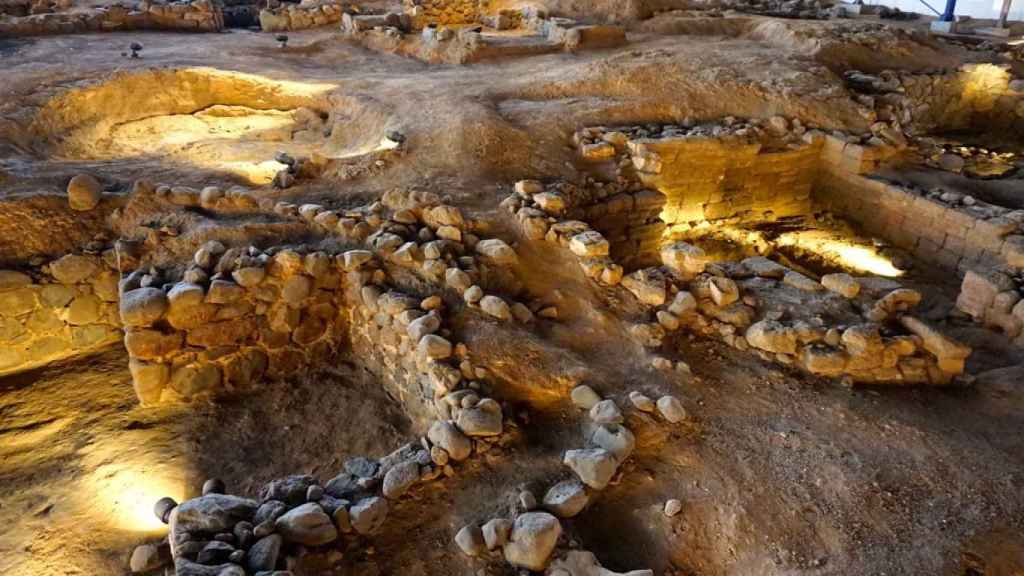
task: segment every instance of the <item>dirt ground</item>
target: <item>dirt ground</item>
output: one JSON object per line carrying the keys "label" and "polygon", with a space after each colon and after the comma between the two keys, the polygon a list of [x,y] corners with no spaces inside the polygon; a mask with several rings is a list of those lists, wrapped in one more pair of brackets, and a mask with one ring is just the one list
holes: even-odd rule
{"label": "dirt ground", "polygon": [[[675,354],[691,366],[693,377],[654,371],[644,351],[621,346],[623,303],[610,302],[575,273],[557,272],[541,246],[521,245],[520,258],[537,273],[523,278],[533,294],[565,293],[565,321],[539,333],[463,318],[457,329],[478,362],[507,385],[498,395],[521,407],[517,440],[396,506],[385,532],[346,552],[336,569],[307,565],[308,574],[434,576],[514,573],[499,560],[471,560],[458,553],[451,539],[458,527],[508,509],[517,490],[557,478],[562,451],[580,445],[582,416],[568,402],[567,391],[580,381],[623,403],[630,390],[681,397],[694,423],[671,432],[644,419],[629,422],[638,438],[638,450],[616,482],[583,515],[564,523],[571,538],[613,570],[652,568],[658,575],[1009,575],[1024,573],[1024,355],[967,325],[958,335],[978,349],[968,370],[979,377],[969,389],[849,388],[789,372],[709,342],[683,340]],[[493,61],[465,66],[436,65],[366,50],[327,30],[292,33],[287,50],[278,49],[270,35],[239,31],[211,35],[137,34],[77,35],[0,42],[0,200],[62,194],[69,176],[88,169],[116,192],[138,177],[194,185],[248,183],[223,157],[210,163],[209,150],[230,150],[236,137],[248,163],[271,148],[248,144],[254,130],[204,131],[202,146],[186,142],[168,154],[145,154],[147,134],[162,137],[167,124],[220,104],[264,112],[305,108],[329,113],[335,132],[324,141],[302,143],[343,159],[364,151],[390,130],[406,135],[408,152],[369,177],[321,181],[287,190],[280,196],[341,205],[401,186],[432,190],[502,229],[496,204],[515,178],[575,177],[582,171],[568,143],[573,130],[588,125],[780,114],[826,128],[862,131],[867,126],[840,80],[843,49],[818,42],[804,27],[848,24],[717,25],[697,33],[662,20],[631,30],[629,45],[619,49]],[[268,382],[256,393],[215,405],[142,409],[134,401],[125,350],[114,351],[0,379],[0,572],[17,576],[125,574],[132,546],[160,535],[149,508],[160,495],[193,496],[206,477],[222,477],[234,493],[254,495],[269,478],[309,472],[327,481],[351,455],[380,456],[416,437],[402,411],[355,358],[339,358],[330,370],[297,382]],[[63,249],[43,209],[0,219],[0,239],[19,238],[36,253]],[[882,46],[872,56],[911,68],[929,65],[899,46]],[[660,510],[669,497],[683,501],[683,513],[668,519]],[[133,40],[144,44],[143,59],[125,59],[119,54]],[[107,130],[133,142],[114,149],[99,139]],[[85,235],[104,226],[99,219],[60,236]],[[14,248],[0,251],[0,264],[26,255]],[[872,55],[850,48],[850,59],[861,65]],[[946,62],[963,55],[930,46]],[[935,289],[948,307],[950,284]]]}

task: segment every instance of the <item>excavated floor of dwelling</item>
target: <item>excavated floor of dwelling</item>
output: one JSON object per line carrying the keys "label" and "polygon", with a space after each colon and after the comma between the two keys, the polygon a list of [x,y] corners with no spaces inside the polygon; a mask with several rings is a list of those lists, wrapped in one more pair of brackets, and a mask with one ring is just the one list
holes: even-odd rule
{"label": "excavated floor of dwelling", "polygon": [[[317,573],[431,575],[512,574],[503,563],[467,559],[451,542],[456,529],[500,511],[518,490],[556,477],[562,450],[578,436],[568,399],[534,406],[531,386],[541,390],[570,375],[621,392],[656,385],[673,389],[693,416],[694,425],[644,436],[622,479],[572,524],[571,536],[613,570],[652,568],[659,574],[967,574],[1006,574],[1023,568],[1024,375],[1017,366],[1024,357],[987,331],[964,324],[955,334],[976,348],[967,368],[979,376],[972,388],[849,388],[784,370],[713,342],[682,340],[678,356],[692,367],[693,376],[653,371],[603,320],[617,308],[590,290],[571,263],[528,251],[521,255],[530,292],[564,294],[566,317],[537,334],[468,319],[456,325],[484,366],[523,363],[522,380],[508,398],[530,416],[523,436],[505,456],[490,457],[402,503],[381,535]],[[87,168],[114,187],[139,177],[197,185],[237,183],[241,177],[223,166],[197,166],[171,158],[137,157],[114,144],[108,157],[57,157],[60,143],[74,133],[64,123],[33,124],[39,113],[69,88],[87,88],[126,77],[159,95],[159,70],[209,69],[270,83],[288,83],[305,100],[274,105],[212,98],[208,105],[291,110],[301,105],[332,114],[333,136],[345,150],[365,150],[389,130],[406,135],[408,151],[367,177],[310,182],[277,194],[282,198],[342,204],[379,196],[393,187],[417,187],[442,194],[474,216],[489,219],[496,235],[509,228],[496,206],[516,178],[575,178],[582,170],[567,140],[578,126],[732,115],[799,115],[808,123],[858,132],[867,128],[834,73],[836,50],[821,59],[803,43],[722,35],[642,32],[623,49],[496,61],[464,67],[424,63],[358,48],[326,31],[292,33],[288,50],[279,50],[271,36],[236,31],[215,35],[132,34],[88,35],[5,41],[0,60],[6,75],[0,94],[0,200],[61,193],[69,177]],[[212,405],[143,409],[135,404],[123,349],[0,379],[0,572],[37,575],[125,573],[131,547],[153,537],[139,527],[150,500],[176,490],[194,492],[207,476],[222,477],[234,493],[254,494],[261,482],[292,472],[329,477],[351,454],[381,456],[409,437],[407,420],[355,358],[342,357],[323,372],[297,382],[266,383],[258,393]],[[953,281],[940,279],[924,294],[927,314],[942,315],[952,307]],[[47,220],[4,223],[3,243],[48,235]],[[143,152],[150,126],[136,118],[112,134],[130,134]],[[123,47],[134,40],[145,44],[142,60],[120,58]],[[683,514],[669,519],[660,510],[669,497],[683,501]],[[96,109],[133,93],[113,91]],[[844,26],[839,22],[793,26]]]}

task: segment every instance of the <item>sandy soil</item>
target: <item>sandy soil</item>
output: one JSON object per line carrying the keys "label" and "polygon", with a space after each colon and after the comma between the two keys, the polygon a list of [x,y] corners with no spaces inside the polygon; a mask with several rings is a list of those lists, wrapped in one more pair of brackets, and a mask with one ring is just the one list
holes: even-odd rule
{"label": "sandy soil", "polygon": [[[908,575],[1015,574],[1024,569],[1024,395],[1020,370],[987,373],[970,389],[850,389],[788,373],[712,344],[682,341],[676,354],[693,368],[693,378],[651,371],[644,351],[621,346],[619,317],[631,314],[628,303],[611,301],[572,272],[553,272],[549,253],[522,245],[526,284],[536,296],[564,292],[565,321],[536,333],[490,324],[468,313],[456,321],[459,338],[504,385],[498,394],[519,406],[521,433],[508,449],[492,453],[457,477],[421,490],[395,509],[387,530],[329,569],[311,557],[304,573],[439,575],[508,574],[502,562],[467,561],[450,542],[457,527],[504,510],[519,487],[540,486],[558,474],[561,451],[579,445],[581,417],[566,401],[567,391],[582,380],[620,401],[633,389],[681,397],[696,424],[671,431],[643,420],[634,421],[639,450],[620,478],[584,515],[566,523],[570,536],[614,569],[654,568],[658,574],[743,575],[904,574]],[[370,178],[299,186],[283,195],[339,204],[376,196],[394,186],[416,186],[448,195],[471,213],[494,218],[502,186],[521,176],[572,177],[581,171],[566,143],[581,125],[781,114],[826,127],[862,130],[866,126],[835,73],[844,67],[834,46],[822,62],[811,44],[780,33],[736,34],[721,29],[695,35],[655,26],[631,33],[631,45],[617,50],[551,55],[465,66],[431,65],[354,46],[328,31],[294,33],[284,52],[266,35],[242,32],[186,37],[169,34],[84,35],[0,43],[0,198],[61,192],[68,177],[86,168],[98,172],[114,189],[138,177],[195,184],[239,182],[230,170],[198,165],[187,148],[171,158],[154,155],[88,157],[89,141],[73,122],[79,115],[128,130],[149,126],[217,104],[289,110],[304,106],[331,112],[338,149],[356,148],[391,129],[408,135],[408,154]],[[301,382],[269,383],[256,394],[216,406],[152,410],[135,407],[123,350],[0,380],[0,571],[12,575],[124,574],[131,545],[152,537],[149,507],[156,496],[193,494],[206,476],[220,476],[238,493],[254,494],[266,479],[302,471],[330,479],[349,454],[381,455],[411,437],[404,415],[352,358],[331,372]],[[965,328],[961,336],[980,348],[971,372],[1014,366],[1024,359],[981,332]],[[26,218],[0,219],[0,238],[22,237],[27,245],[46,246],[45,209]],[[178,69],[199,69],[197,84],[163,82]],[[683,500],[683,514],[668,520],[659,508],[671,496]],[[132,40],[145,44],[142,60],[121,59],[119,52]],[[267,84],[291,87],[260,97]],[[195,103],[195,110],[174,109],[181,100]],[[61,146],[78,133],[77,147]]]}

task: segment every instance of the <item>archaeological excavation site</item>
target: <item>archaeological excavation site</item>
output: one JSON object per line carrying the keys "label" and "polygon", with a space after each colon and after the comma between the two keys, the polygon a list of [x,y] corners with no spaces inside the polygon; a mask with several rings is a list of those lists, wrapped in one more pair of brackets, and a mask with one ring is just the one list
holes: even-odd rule
{"label": "archaeological excavation site", "polygon": [[147,0],[0,0],[0,575],[25,576],[1024,576],[1024,0],[857,0]]}

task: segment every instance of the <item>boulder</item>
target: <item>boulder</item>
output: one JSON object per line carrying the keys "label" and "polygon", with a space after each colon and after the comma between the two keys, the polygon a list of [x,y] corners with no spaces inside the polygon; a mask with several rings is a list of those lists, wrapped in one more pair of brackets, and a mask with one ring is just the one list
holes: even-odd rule
{"label": "boulder", "polygon": [[231,530],[237,522],[251,520],[256,512],[258,505],[256,501],[231,495],[219,494],[209,494],[185,501],[177,507],[177,527],[186,531],[221,532]]}
{"label": "boulder", "polygon": [[420,479],[419,465],[414,461],[405,461],[389,469],[383,478],[382,492],[385,497],[392,499],[396,499],[400,497]]}

